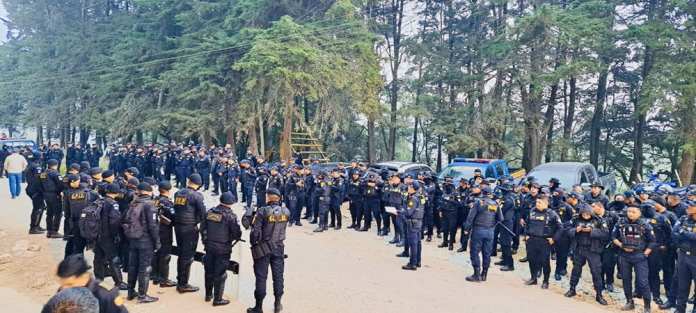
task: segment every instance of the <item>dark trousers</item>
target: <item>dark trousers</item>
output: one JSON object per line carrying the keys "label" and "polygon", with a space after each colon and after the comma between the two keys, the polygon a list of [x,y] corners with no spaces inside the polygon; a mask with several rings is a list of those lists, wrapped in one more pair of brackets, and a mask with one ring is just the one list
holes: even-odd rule
{"label": "dark trousers", "polygon": [[196,251],[199,238],[199,234],[196,230],[195,225],[178,225],[175,227],[176,239],[179,255],[177,261],[177,284],[180,286],[184,286],[188,284],[189,280],[191,266],[194,260],[194,256]]}
{"label": "dark trousers", "polygon": [[212,176],[213,188],[213,193],[219,193],[220,189],[220,176],[215,173],[214,172]]}
{"label": "dark trousers", "polygon": [[336,203],[332,204],[329,211],[330,215],[330,221],[331,219],[330,226],[332,227],[336,226],[337,227],[341,227],[342,223],[342,217],[340,209],[340,204],[334,204]]}
{"label": "dark trousers", "polygon": [[73,220],[71,223],[70,229],[66,231],[67,242],[65,248],[65,258],[71,255],[76,254],[83,254],[86,247],[87,242],[80,234],[77,220]]}
{"label": "dark trousers", "polygon": [[635,270],[636,279],[637,292],[643,297],[644,301],[650,301],[651,297],[648,279],[648,274],[649,274],[647,257],[641,252],[628,253],[622,252],[619,257],[619,261],[622,277],[624,289],[624,292],[626,299],[632,299],[633,295],[633,274]]}
{"label": "dark trousers", "polygon": [[555,274],[564,275],[567,271],[568,256],[569,254],[571,241],[569,237],[564,235],[560,238],[558,242],[554,245],[556,254],[556,261]]}
{"label": "dark trousers", "polygon": [[43,213],[45,209],[45,205],[43,197],[39,196],[35,196],[31,198],[32,202],[32,210],[30,218],[30,229],[39,227]]}
{"label": "dark trousers", "polygon": [[428,203],[425,207],[424,212],[423,225],[423,229],[426,235],[431,236],[433,235],[434,221],[434,211],[431,205]]}
{"label": "dark trousers", "polygon": [[543,281],[548,282],[551,270],[550,267],[550,256],[551,246],[545,237],[530,237],[527,241],[527,253],[528,261],[532,278],[535,279],[538,275],[540,271],[543,271]]}
{"label": "dark trousers", "polygon": [[664,288],[668,294],[671,288],[674,269],[673,256],[668,249],[655,248],[648,258],[648,265],[649,271],[648,278],[651,292],[654,299],[660,298],[660,288],[661,284],[660,275],[661,271],[663,274]]}
{"label": "dark trousers", "polygon": [[[508,230],[502,229],[499,232],[500,243],[502,256],[501,255],[502,261],[502,265],[512,267],[514,267],[514,262],[512,256],[513,234],[509,233]],[[501,226],[503,225],[512,231],[512,221],[504,221],[502,225],[498,226],[498,228],[504,228]]]}
{"label": "dark trousers", "polygon": [[380,210],[380,203],[379,199],[367,199],[364,206],[362,206],[363,212],[362,216],[364,217],[365,225],[366,229],[371,227],[372,219],[374,219],[376,223],[378,231],[382,229],[382,216]]}
{"label": "dark trousers", "polygon": [[122,231],[121,232],[119,236],[120,240],[117,245],[120,261],[121,259],[122,266],[124,271],[127,271],[129,266],[130,260],[129,253],[130,255],[130,243],[128,238],[124,235]]}
{"label": "dark trousers", "polygon": [[216,253],[206,252],[204,263],[204,268],[205,274],[204,274],[206,293],[211,292],[219,292],[221,296],[224,288],[224,283],[227,277],[226,272],[231,253]]}
{"label": "dark trousers", "polygon": [[468,206],[466,207],[457,209],[457,213],[456,217],[457,223],[456,227],[461,228],[460,243],[463,248],[466,249],[468,244],[469,238],[469,236],[464,234],[464,225],[463,225],[468,215],[469,210]]}
{"label": "dark trousers", "polygon": [[493,248],[494,228],[489,228],[477,227],[473,229],[471,236],[471,244],[470,255],[471,263],[475,270],[483,269],[485,270],[489,268],[491,256]]}
{"label": "dark trousers", "polygon": [[677,283],[678,289],[676,300],[676,306],[678,310],[677,312],[685,312],[689,296],[692,283],[696,277],[696,255],[688,255],[681,251],[678,251],[678,260],[676,270],[679,274]]}
{"label": "dark trousers", "polygon": [[251,207],[252,205],[253,189],[251,188],[244,188],[244,186],[242,190],[243,198],[243,202],[245,202],[247,207]]}
{"label": "dark trousers", "polygon": [[45,201],[47,208],[47,228],[48,232],[58,232],[60,226],[60,222],[62,217],[62,207],[61,203],[60,196],[54,193],[44,193],[43,197]]}
{"label": "dark trousers", "polygon": [[128,288],[134,291],[137,281],[139,295],[143,295],[147,294],[148,286],[149,288],[151,269],[152,271],[151,264],[153,256],[153,248],[131,248],[129,253],[128,280]]}
{"label": "dark trousers", "polygon": [[[257,207],[261,207],[266,206],[266,199],[265,190],[256,190],[256,205]],[[291,206],[287,203],[285,204],[289,207]]]}
{"label": "dark trousers", "polygon": [[117,251],[112,239],[108,238],[97,240],[94,249],[94,261],[93,259],[94,274],[96,278],[103,281],[106,276],[111,276],[116,284],[122,283],[121,269],[118,266],[118,260]]}
{"label": "dark trousers", "polygon": [[274,296],[277,298],[282,296],[284,292],[284,256],[283,249],[278,249],[281,251],[275,251],[268,255],[254,260],[253,264],[255,277],[255,289],[254,293],[255,299],[260,300],[264,299],[266,295],[266,289],[269,266],[272,274]]}
{"label": "dark trousers", "polygon": [[301,207],[298,206],[298,200],[296,196],[294,195],[289,195],[286,200],[287,200],[287,205],[290,212],[291,213],[289,223],[292,224],[300,222],[301,214],[300,209],[301,211]]}
{"label": "dark trousers", "polygon": [[617,250],[613,247],[605,248],[601,254],[602,266],[602,275],[604,284],[614,284],[614,280],[615,270],[618,259]]}
{"label": "dark trousers", "polygon": [[589,266],[595,291],[599,293],[603,290],[601,254],[589,250],[589,248],[583,247],[579,247],[575,252],[573,259],[573,266],[571,274],[570,283],[571,288],[575,288],[581,278],[583,266],[587,263]]}
{"label": "dark trousers", "polygon": [[154,256],[153,265],[153,272],[152,276],[157,280],[164,281],[169,279],[169,265],[171,258],[171,254],[173,242],[173,229],[171,226],[163,225],[159,225],[159,230],[161,247]]}
{"label": "dark trousers", "polygon": [[361,223],[361,214],[363,209],[362,208],[364,204],[364,200],[363,202],[361,198],[360,201],[354,200],[350,201],[349,205],[349,209],[351,216],[351,226],[360,225]]}
{"label": "dark trousers", "polygon": [[199,174],[201,176],[203,185],[201,186],[205,191],[209,190],[210,182],[210,172],[208,171],[200,171]]}
{"label": "dark trousers", "polygon": [[457,226],[457,220],[456,211],[450,211],[442,211],[442,223],[443,239],[443,243],[449,244],[453,244],[455,242],[455,238]]}
{"label": "dark trousers", "polygon": [[409,265],[414,266],[421,264],[422,246],[421,236],[422,230],[418,228],[414,229],[409,229],[406,235],[406,242],[408,247],[409,259]]}

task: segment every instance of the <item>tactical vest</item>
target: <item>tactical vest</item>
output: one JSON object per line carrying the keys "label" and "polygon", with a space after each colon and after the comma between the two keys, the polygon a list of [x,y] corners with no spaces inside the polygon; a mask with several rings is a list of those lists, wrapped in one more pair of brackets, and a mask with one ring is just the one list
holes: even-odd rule
{"label": "tactical vest", "polygon": [[[681,220],[678,230],[679,234],[689,234],[693,236],[694,233],[696,233],[696,222],[692,219],[685,215]],[[681,252],[691,256],[696,256],[696,241],[686,239],[682,239],[677,242],[677,246]]]}
{"label": "tactical vest", "polygon": [[266,222],[262,231],[262,240],[274,244],[283,242],[286,237],[286,229],[290,213],[287,208],[284,208],[278,205],[274,205],[266,208],[267,215],[265,216]]}
{"label": "tactical vest", "polygon": [[529,214],[529,218],[527,224],[527,235],[534,237],[543,237],[547,238],[553,236],[553,231],[551,221],[550,221],[552,216],[547,208],[542,212],[533,209]]}
{"label": "tactical vest", "polygon": [[205,221],[206,225],[207,235],[206,239],[206,243],[213,242],[222,244],[226,244],[230,243],[229,232],[229,221],[225,213],[221,209],[216,207],[212,209],[207,212]]}
{"label": "tactical vest", "polygon": [[616,227],[619,227],[620,239],[624,248],[633,249],[638,251],[642,251],[646,248],[647,244],[644,239],[644,235],[647,230],[646,226],[643,223],[635,222],[624,221]]}
{"label": "tactical vest", "polygon": [[476,227],[487,228],[487,229],[495,227],[496,223],[496,218],[499,209],[497,203],[491,199],[483,199],[478,202],[476,208],[478,211],[473,223],[473,226]]}
{"label": "tactical vest", "polygon": [[195,209],[191,204],[192,191],[187,188],[179,191],[174,195],[175,224],[188,225],[196,224],[197,220],[195,214],[196,214]]}

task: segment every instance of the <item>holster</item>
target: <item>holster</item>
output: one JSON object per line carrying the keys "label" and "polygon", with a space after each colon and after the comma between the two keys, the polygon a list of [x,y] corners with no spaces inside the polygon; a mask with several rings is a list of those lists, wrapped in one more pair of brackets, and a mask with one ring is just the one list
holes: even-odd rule
{"label": "holster", "polygon": [[263,243],[259,243],[256,245],[251,247],[252,257],[254,259],[258,259],[264,257],[268,255],[272,252],[272,248],[269,242],[261,242]]}

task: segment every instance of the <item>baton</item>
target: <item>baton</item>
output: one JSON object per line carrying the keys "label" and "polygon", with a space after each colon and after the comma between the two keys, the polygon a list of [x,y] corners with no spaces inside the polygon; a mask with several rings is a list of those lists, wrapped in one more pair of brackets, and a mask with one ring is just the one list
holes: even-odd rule
{"label": "baton", "polygon": [[505,225],[501,222],[503,221],[498,221],[496,224],[496,226],[500,226],[514,237],[515,236],[517,235]]}

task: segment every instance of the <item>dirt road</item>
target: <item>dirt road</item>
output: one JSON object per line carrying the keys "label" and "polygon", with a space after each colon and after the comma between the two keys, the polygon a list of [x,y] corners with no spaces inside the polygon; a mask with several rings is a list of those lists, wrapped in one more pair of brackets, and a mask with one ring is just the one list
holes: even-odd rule
{"label": "dirt road", "polygon": [[[317,312],[353,313],[376,312],[384,313],[463,312],[484,312],[587,313],[616,311],[618,304],[603,307],[593,303],[591,296],[569,300],[562,296],[563,289],[553,282],[550,290],[523,286],[523,272],[504,273],[492,269],[487,283],[481,284],[466,283],[464,278],[471,273],[467,254],[459,254],[436,248],[436,242],[423,243],[423,267],[416,272],[406,272],[400,269],[406,260],[395,257],[399,250],[387,244],[385,239],[376,236],[374,231],[359,233],[352,230],[331,231],[320,234],[313,233],[310,224],[289,229],[287,244],[285,309],[288,313],[312,313]],[[10,200],[7,183],[4,178],[0,183],[0,285],[0,304],[5,312],[9,304],[12,312],[36,312],[57,287],[53,274],[55,266],[61,257],[64,242],[60,240],[49,240],[40,235],[26,235],[30,205],[29,197],[23,196],[16,200]],[[245,312],[245,308],[253,303],[253,275],[248,245],[241,243],[232,256],[241,262],[241,275],[228,279],[226,294],[234,302],[228,307],[214,308],[204,302],[202,293],[179,295],[172,289],[152,288],[154,295],[160,297],[160,302],[143,305],[127,303],[130,312]],[[202,265],[195,263],[191,282],[202,287]],[[272,295],[266,299],[265,310],[272,311]],[[214,199],[207,197],[208,204],[213,205]],[[241,212],[241,206],[234,211]],[[92,252],[86,252],[91,259]]]}

